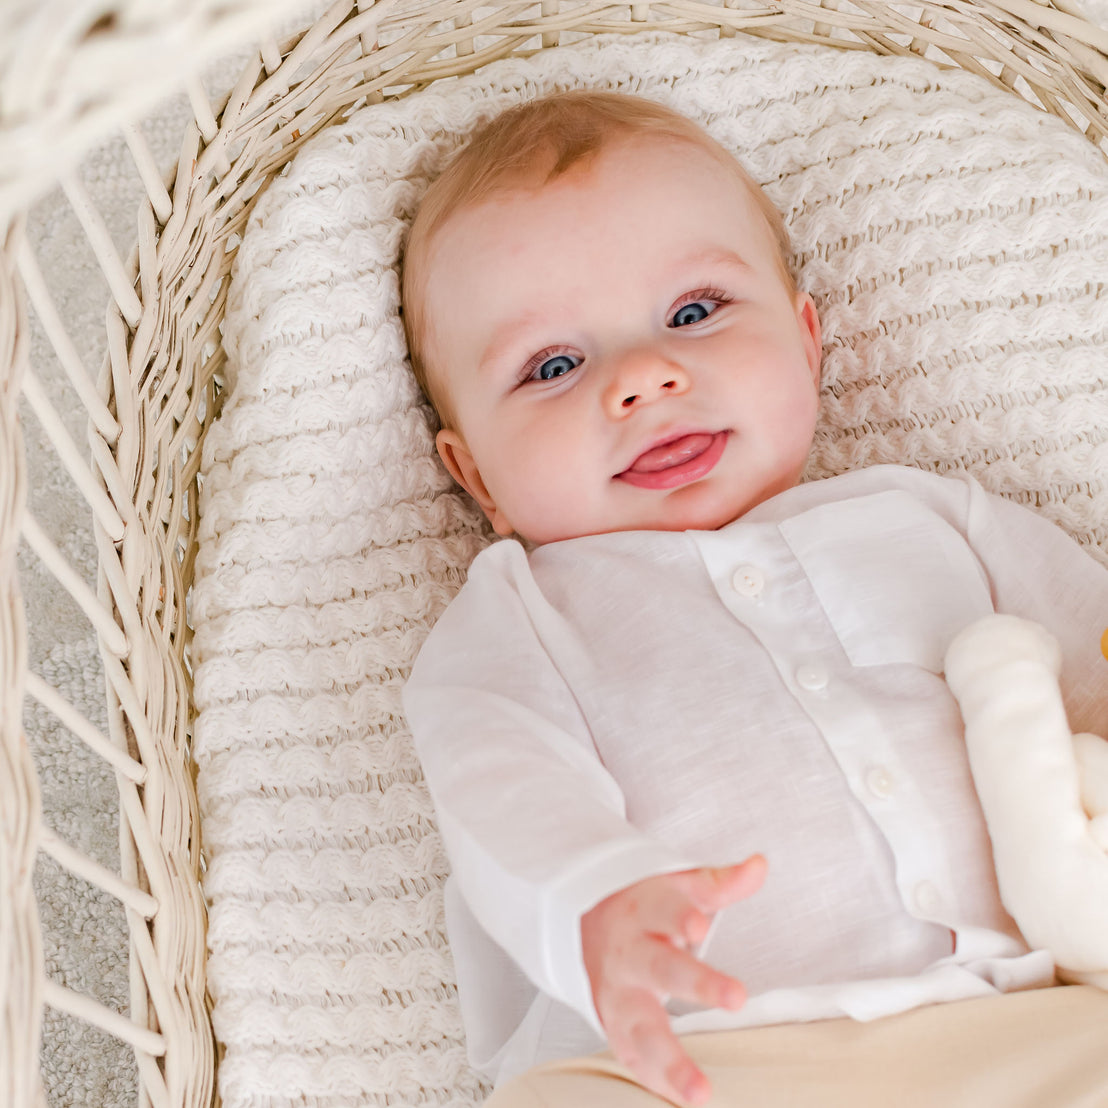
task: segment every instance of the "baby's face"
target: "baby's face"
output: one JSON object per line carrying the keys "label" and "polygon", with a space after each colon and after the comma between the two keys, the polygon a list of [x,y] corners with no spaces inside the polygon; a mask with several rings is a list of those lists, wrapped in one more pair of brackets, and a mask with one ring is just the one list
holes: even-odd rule
{"label": "baby's face", "polygon": [[449,396],[455,427],[440,433],[438,447],[450,471],[480,503],[497,531],[540,543],[616,530],[716,529],[797,482],[808,457],[817,414],[820,349],[819,321],[810,298],[787,289],[773,236],[748,191],[718,160],[692,144],[660,139],[637,139],[614,146],[546,186],[512,191],[453,215],[436,236],[429,258],[426,300],[432,371]]}

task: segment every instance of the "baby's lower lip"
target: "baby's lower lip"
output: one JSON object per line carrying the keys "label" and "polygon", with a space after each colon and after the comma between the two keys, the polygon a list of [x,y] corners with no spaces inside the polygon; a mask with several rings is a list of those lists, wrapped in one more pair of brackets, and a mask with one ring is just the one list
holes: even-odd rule
{"label": "baby's lower lip", "polygon": [[[714,468],[722,456],[728,436],[726,431],[711,434],[705,433],[687,435],[664,445],[656,460],[662,463],[655,469],[649,460],[643,466],[644,456],[640,457],[633,466],[617,475],[617,479],[640,488],[657,489],[675,488],[701,479]],[[667,455],[674,459],[674,464],[664,464]],[[650,450],[647,454],[657,454]]]}

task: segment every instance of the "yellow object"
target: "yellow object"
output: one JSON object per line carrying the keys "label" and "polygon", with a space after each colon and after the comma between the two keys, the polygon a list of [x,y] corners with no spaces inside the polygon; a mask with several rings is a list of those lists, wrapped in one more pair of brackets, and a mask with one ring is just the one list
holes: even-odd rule
{"label": "yellow object", "polygon": [[1102,635],[1100,642],[1101,651],[1103,656],[1108,660],[1108,629],[1106,629]]}

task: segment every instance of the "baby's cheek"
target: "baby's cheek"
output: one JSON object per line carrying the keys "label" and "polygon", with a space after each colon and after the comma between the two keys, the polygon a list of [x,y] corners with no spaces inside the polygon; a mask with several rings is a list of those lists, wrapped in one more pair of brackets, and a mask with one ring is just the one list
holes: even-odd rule
{"label": "baby's cheek", "polygon": [[797,449],[807,452],[819,414],[819,394],[814,384],[794,390],[784,405],[778,433],[784,441],[794,441]]}

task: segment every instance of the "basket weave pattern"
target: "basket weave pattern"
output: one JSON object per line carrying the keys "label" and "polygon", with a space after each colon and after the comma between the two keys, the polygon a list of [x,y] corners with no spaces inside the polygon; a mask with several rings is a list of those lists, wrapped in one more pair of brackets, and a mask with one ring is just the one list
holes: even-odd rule
{"label": "basket weave pattern", "polygon": [[[565,2],[478,4],[469,0],[344,2],[288,42],[267,42],[222,103],[195,102],[197,118],[184,137],[176,178],[166,187],[136,132],[127,136],[149,197],[139,214],[139,244],[129,260],[118,257],[75,184],[66,185],[114,294],[107,321],[110,354],[96,383],[74,374],[73,389],[89,416],[90,454],[73,446],[27,363],[25,287],[35,280],[18,213],[6,227],[0,272],[0,760],[0,983],[5,1003],[0,1035],[0,1104],[31,1105],[40,1097],[35,1069],[42,1001],[93,1020],[135,1045],[144,1103],[175,1106],[213,1103],[215,1053],[205,997],[201,841],[189,747],[192,712],[187,601],[197,544],[199,446],[219,407],[224,355],[218,339],[234,251],[257,194],[310,137],[364,103],[401,95],[493,60],[603,33],[657,30],[712,36],[751,33],[778,41],[833,42],[842,48],[920,55],[976,73],[1068,121],[1108,154],[1108,35],[1057,5],[1018,0],[897,5],[857,2],[604,4]],[[44,980],[30,871],[39,846],[123,899],[131,928],[134,979],[129,1020],[99,1009]],[[117,770],[123,823],[121,874],[103,873],[40,831],[37,784],[22,731],[21,706],[25,692],[56,713]],[[68,720],[46,685],[27,672],[15,550],[20,534],[80,603],[100,636],[107,683],[109,733],[102,735],[85,720]],[[81,591],[60,554],[25,510],[25,473],[16,402],[22,393],[46,429],[94,514],[100,570],[97,592]],[[61,168],[75,153],[67,146],[57,160]]]}

